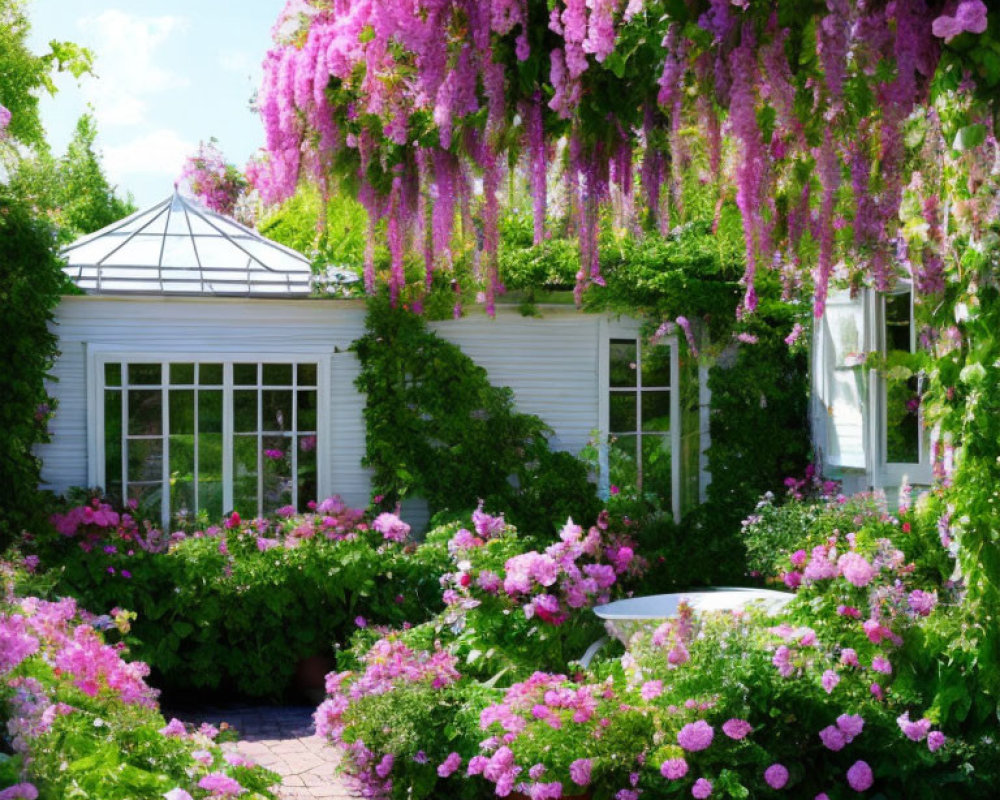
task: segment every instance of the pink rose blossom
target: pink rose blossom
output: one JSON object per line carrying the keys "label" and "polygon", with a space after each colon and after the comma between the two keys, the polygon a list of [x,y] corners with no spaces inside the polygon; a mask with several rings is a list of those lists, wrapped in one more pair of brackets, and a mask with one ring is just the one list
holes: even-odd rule
{"label": "pink rose blossom", "polygon": [[663,777],[672,780],[677,780],[682,778],[688,773],[688,765],[685,759],[681,758],[673,758],[665,761],[661,764],[660,772]]}
{"label": "pink rose blossom", "polygon": [[712,793],[713,788],[711,782],[704,778],[700,778],[693,784],[691,792],[692,796],[698,800],[704,800],[709,797]]}
{"label": "pink rose blossom", "polygon": [[823,672],[821,680],[822,685],[825,691],[830,694],[840,681],[840,676],[833,670],[829,669]]}
{"label": "pink rose blossom", "polygon": [[692,752],[704,750],[711,745],[714,734],[713,728],[703,719],[683,726],[677,735],[678,744],[685,750]]}
{"label": "pink rose blossom", "polygon": [[722,726],[722,729],[725,735],[734,740],[741,740],[752,732],[752,727],[747,721],[740,719],[735,718],[727,720]]}
{"label": "pink rose blossom", "polygon": [[935,752],[946,743],[946,737],[941,731],[931,731],[927,736],[927,742],[928,748],[931,752]]}
{"label": "pink rose blossom", "polygon": [[819,732],[819,736],[825,747],[832,751],[836,752],[842,750],[847,743],[847,739],[842,731],[838,727],[831,725],[823,729]]}
{"label": "pink rose blossom", "polygon": [[869,789],[873,785],[874,777],[871,768],[866,762],[859,760],[850,767],[847,772],[847,779],[851,788],[858,792],[863,792]]}
{"label": "pink rose blossom", "polygon": [[783,788],[787,784],[789,777],[789,770],[780,763],[774,763],[765,770],[764,775],[765,780],[772,789],[779,790]]}

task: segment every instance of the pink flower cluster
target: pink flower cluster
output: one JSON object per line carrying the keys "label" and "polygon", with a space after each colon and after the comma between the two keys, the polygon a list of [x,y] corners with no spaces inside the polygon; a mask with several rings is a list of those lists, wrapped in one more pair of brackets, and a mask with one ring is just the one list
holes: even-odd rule
{"label": "pink flower cluster", "polygon": [[541,553],[534,550],[511,557],[505,562],[503,576],[484,568],[474,569],[475,553],[486,541],[504,533],[505,525],[502,517],[490,517],[479,510],[473,515],[476,534],[461,528],[448,544],[449,550],[459,569],[441,579],[443,584],[450,587],[445,592],[445,603],[456,605],[467,602],[473,587],[491,594],[501,591],[521,606],[525,615],[553,625],[561,625],[572,611],[609,601],[611,589],[620,575],[634,573],[643,568],[643,562],[636,558],[628,540],[608,534],[605,514],[587,533],[569,519],[560,534],[560,539]]}

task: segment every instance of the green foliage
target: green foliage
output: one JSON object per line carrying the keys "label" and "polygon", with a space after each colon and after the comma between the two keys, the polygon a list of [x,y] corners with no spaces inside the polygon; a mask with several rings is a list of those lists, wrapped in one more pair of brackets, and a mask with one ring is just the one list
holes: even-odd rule
{"label": "green foliage", "polygon": [[49,226],[37,219],[23,202],[11,194],[5,185],[0,184],[0,308],[0,361],[4,366],[0,377],[0,490],[0,546],[5,545],[16,530],[30,524],[39,512],[38,492],[40,464],[32,451],[34,445],[47,439],[46,424],[52,412],[44,381],[56,354],[57,339],[49,327],[52,311],[68,284],[53,250],[54,236]]}
{"label": "green foliage", "polygon": [[90,52],[72,43],[51,41],[49,52],[40,56],[31,52],[27,45],[30,28],[23,0],[0,0],[0,103],[12,113],[7,133],[20,143],[32,147],[44,147],[44,132],[38,110],[39,92],[43,90],[54,95],[56,89],[51,77],[52,71],[68,71],[77,78],[90,71],[92,60]]}
{"label": "green foliage", "polygon": [[408,496],[423,496],[434,512],[470,508],[485,499],[488,508],[505,511],[512,523],[529,532],[551,533],[551,524],[570,515],[595,516],[598,504],[584,464],[568,454],[551,451],[547,441],[550,430],[540,418],[515,411],[512,390],[491,386],[486,372],[457,348],[427,329],[424,319],[403,309],[392,309],[385,297],[370,300],[366,334],[352,345],[362,364],[357,386],[366,396],[366,466],[373,469],[372,486],[386,508]]}
{"label": "green foliage", "polygon": [[36,210],[46,214],[58,230],[59,244],[66,244],[83,235],[96,231],[136,211],[130,197],[124,200],[118,197],[103,171],[100,158],[94,149],[97,132],[93,117],[84,114],[78,121],[74,135],[62,157],[54,158],[47,150],[43,150],[33,157],[23,159],[11,175],[10,190],[28,201]]}
{"label": "green foliage", "polygon": [[332,195],[325,202],[320,190],[311,184],[303,183],[292,198],[270,212],[257,225],[257,230],[265,236],[309,256],[316,267],[345,266],[361,271],[363,265],[368,219],[363,206],[346,193]]}
{"label": "green foliage", "polygon": [[321,533],[306,536],[302,532],[313,524],[299,517],[285,526],[299,534],[274,533],[270,540],[252,523],[230,529],[214,527],[179,540],[165,552],[143,549],[135,533],[103,532],[95,539],[40,532],[23,545],[38,554],[48,574],[58,576],[53,593],[72,595],[100,614],[116,607],[136,611],[130,641],[134,654],[154,667],[159,686],[171,691],[203,690],[274,699],[288,692],[298,661],[314,656],[326,657],[332,667],[333,643],[347,641],[360,615],[374,624],[397,623],[422,616],[425,605],[438,602],[441,590],[436,581],[444,568],[431,552],[412,558],[403,548],[361,528],[357,536],[331,539]]}

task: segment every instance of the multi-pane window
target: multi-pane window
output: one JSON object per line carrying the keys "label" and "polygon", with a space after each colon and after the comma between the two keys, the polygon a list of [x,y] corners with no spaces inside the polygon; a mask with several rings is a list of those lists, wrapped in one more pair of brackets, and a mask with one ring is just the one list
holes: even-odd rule
{"label": "multi-pane window", "polygon": [[894,362],[905,361],[914,348],[914,335],[911,310],[912,296],[910,289],[884,296],[885,351],[889,367],[886,374],[885,387],[885,460],[890,463],[917,464],[922,461],[922,443],[920,409],[920,377],[904,366]]}
{"label": "multi-pane window", "polygon": [[672,497],[671,374],[671,348],[666,346],[642,348],[638,338],[611,338],[609,342],[609,435],[620,475],[642,490],[655,492],[666,498]]}
{"label": "multi-pane window", "polygon": [[300,508],[317,495],[318,365],[315,361],[276,363],[222,361],[182,362],[107,360],[98,366],[102,380],[103,485],[111,498],[136,501],[145,514],[165,521],[176,514],[204,511],[213,519],[232,509],[251,517],[288,505]]}

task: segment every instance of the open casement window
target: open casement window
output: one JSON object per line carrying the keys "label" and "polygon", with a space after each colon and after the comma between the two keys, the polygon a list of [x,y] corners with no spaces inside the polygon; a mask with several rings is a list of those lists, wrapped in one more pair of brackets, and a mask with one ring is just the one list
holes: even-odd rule
{"label": "open casement window", "polygon": [[611,464],[601,472],[614,472],[616,480],[635,485],[641,491],[654,492],[669,500],[669,506],[676,519],[680,517],[680,468],[681,432],[678,385],[679,373],[676,343],[668,339],[655,346],[648,346],[636,332],[610,326],[605,353],[606,379],[603,399],[606,410],[604,430],[609,444],[607,458]]}
{"label": "open casement window", "polygon": [[327,379],[326,364],[318,358],[282,357],[278,360],[214,357],[139,357],[101,353],[92,358],[93,411],[92,472],[96,482],[116,502],[135,501],[140,514],[167,524],[172,517],[205,511],[212,520],[232,510],[250,518],[290,505],[302,511],[307,502],[318,498],[320,462],[318,449],[325,425],[319,402]]}
{"label": "open casement window", "polygon": [[927,485],[931,482],[930,445],[928,433],[924,425],[920,400],[923,389],[923,375],[913,372],[911,355],[916,351],[916,333],[913,317],[913,294],[911,285],[901,283],[893,292],[882,295],[878,301],[879,345],[886,367],[880,376],[874,417],[878,422],[879,459],[875,483],[876,487],[896,487],[906,483]]}
{"label": "open casement window", "polygon": [[867,323],[869,315],[865,293],[859,293],[853,297],[846,291],[830,292],[822,319],[817,322],[814,349],[814,429],[822,449],[821,457],[825,466],[856,469],[865,469],[869,466],[866,457],[866,432],[867,370],[863,365],[867,351],[871,349],[868,340],[870,327]]}

